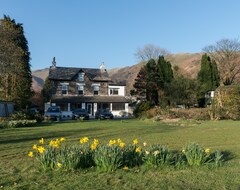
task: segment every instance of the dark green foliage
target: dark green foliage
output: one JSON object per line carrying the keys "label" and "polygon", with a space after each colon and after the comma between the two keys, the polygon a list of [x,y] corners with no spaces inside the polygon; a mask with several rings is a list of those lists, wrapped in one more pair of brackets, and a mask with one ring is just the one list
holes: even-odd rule
{"label": "dark green foliage", "polygon": [[16,102],[14,103],[20,108],[26,108],[29,99],[33,94],[31,89],[32,83],[32,77],[30,67],[30,53],[28,49],[28,43],[25,37],[23,28],[21,24],[17,23],[8,16],[4,16],[4,18],[0,20],[0,79],[1,91],[0,95],[0,99]]}
{"label": "dark green foliage", "polygon": [[141,68],[135,80],[135,82],[133,86],[134,88],[135,89],[131,91],[131,95],[135,95],[139,100],[145,100],[146,98],[146,90],[147,86],[146,77],[147,74],[145,68],[143,68],[145,67]]}
{"label": "dark green foliage", "polygon": [[136,118],[137,117],[141,116],[143,112],[145,112],[150,109],[151,105],[150,102],[141,102],[137,104],[135,110],[134,108],[133,114]]}
{"label": "dark green foliage", "polygon": [[205,104],[204,100],[205,94],[206,92],[214,90],[218,87],[220,83],[220,79],[217,66],[215,61],[210,59],[210,57],[206,54],[205,53],[202,57],[201,64],[201,68],[198,74],[198,76],[197,78],[200,86],[199,87],[199,99],[202,100],[200,104],[203,106]]}
{"label": "dark green foliage", "polygon": [[46,79],[42,90],[41,93],[43,97],[44,102],[49,102],[51,97],[51,84],[48,77]]}
{"label": "dark green foliage", "polygon": [[170,83],[166,89],[167,93],[167,97],[169,101],[170,101],[172,105],[184,105],[187,107],[188,107],[197,103],[197,90],[198,88],[196,80],[188,78],[182,76],[176,78]]}
{"label": "dark green foliage", "polygon": [[163,95],[165,91],[165,89],[172,80],[173,78],[173,73],[171,65],[171,63],[165,60],[163,56],[159,56],[158,62],[156,63],[155,59],[150,59],[145,66],[141,69],[136,78],[134,86],[135,90],[130,94],[135,95],[136,95],[138,99],[142,100],[146,100],[156,105],[163,101]]}

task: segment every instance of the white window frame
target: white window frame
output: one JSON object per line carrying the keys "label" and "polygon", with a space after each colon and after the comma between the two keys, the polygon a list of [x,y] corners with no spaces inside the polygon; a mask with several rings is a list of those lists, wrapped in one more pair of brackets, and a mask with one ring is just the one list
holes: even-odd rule
{"label": "white window frame", "polygon": [[[78,95],[84,95],[84,85],[86,84],[77,84],[78,88]],[[79,91],[82,91],[82,94],[79,94]]]}
{"label": "white window frame", "polygon": [[[99,95],[100,88],[100,84],[92,84],[93,91],[93,95]],[[96,92],[98,93],[95,93]]]}
{"label": "white window frame", "polygon": [[[67,95],[68,93],[68,87],[69,83],[60,83],[61,85],[61,91],[62,95]],[[66,91],[66,93],[62,93],[65,91]]]}

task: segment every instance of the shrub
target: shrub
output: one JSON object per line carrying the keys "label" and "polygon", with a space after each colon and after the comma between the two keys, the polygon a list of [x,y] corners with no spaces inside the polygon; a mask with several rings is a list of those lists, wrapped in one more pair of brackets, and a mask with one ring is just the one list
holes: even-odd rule
{"label": "shrub", "polygon": [[215,93],[215,97],[212,99],[211,104],[209,107],[209,114],[212,120],[213,119],[231,119],[235,120],[240,119],[240,87],[238,86],[222,86],[217,89]]}
{"label": "shrub", "polygon": [[149,147],[150,148],[146,150],[143,157],[143,161],[146,166],[150,168],[155,167],[171,165],[174,163],[173,160],[173,154],[165,147],[161,145],[153,145]]}
{"label": "shrub", "polygon": [[211,151],[209,148],[205,148],[202,146],[195,143],[191,143],[193,144],[188,144],[182,151],[182,152],[185,156],[187,161],[187,164],[190,166],[201,166],[208,163],[213,162],[216,164],[214,165],[219,165],[223,156],[221,152],[218,151],[211,153]]}
{"label": "shrub", "polygon": [[94,153],[94,162],[98,171],[104,172],[108,172],[113,171],[121,167],[123,163],[123,154],[121,148],[117,146],[102,145],[97,148],[97,149]]}
{"label": "shrub", "polygon": [[150,109],[151,105],[150,102],[141,102],[137,104],[135,110],[134,108],[133,115],[136,117],[138,117],[145,113],[146,111]]}

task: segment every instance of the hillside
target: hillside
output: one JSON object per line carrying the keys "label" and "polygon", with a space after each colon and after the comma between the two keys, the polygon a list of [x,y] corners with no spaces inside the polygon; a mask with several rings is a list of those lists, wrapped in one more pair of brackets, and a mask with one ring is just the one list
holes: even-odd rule
{"label": "hillside", "polygon": [[[199,70],[202,53],[182,53],[180,54],[171,54],[167,59],[174,65],[178,65],[182,72],[183,73],[187,76],[192,78],[196,77],[197,73]],[[133,88],[134,81],[139,71],[144,64],[145,63],[141,62],[139,63],[131,66],[120,68],[116,68],[108,70],[109,76],[116,81],[121,81],[126,80],[127,88],[127,94],[129,94],[131,89]],[[39,92],[42,88],[45,80],[48,75],[49,70],[50,69],[46,68],[45,69],[33,71],[32,73],[33,79],[33,88],[34,90]]]}
{"label": "hillside", "polygon": [[32,86],[35,92],[40,92],[42,90],[45,80],[49,73],[49,69],[47,68],[39,70],[37,70],[32,72]]}

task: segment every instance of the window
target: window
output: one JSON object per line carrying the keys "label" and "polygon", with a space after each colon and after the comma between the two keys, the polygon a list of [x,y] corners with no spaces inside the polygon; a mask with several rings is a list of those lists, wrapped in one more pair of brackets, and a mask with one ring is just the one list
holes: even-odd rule
{"label": "window", "polygon": [[112,110],[114,111],[125,110],[125,103],[112,103]]}
{"label": "window", "polygon": [[84,73],[79,73],[79,78],[78,76],[79,81],[84,81]]}
{"label": "window", "polygon": [[78,95],[83,95],[84,93],[84,86],[82,85],[78,85]]}
{"label": "window", "polygon": [[119,89],[117,88],[110,88],[110,95],[118,95],[119,93]]}
{"label": "window", "polygon": [[98,95],[99,93],[99,85],[93,85],[93,95]]}
{"label": "window", "polygon": [[68,93],[68,86],[66,84],[62,84],[62,95],[64,95]]}

